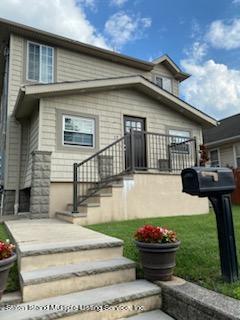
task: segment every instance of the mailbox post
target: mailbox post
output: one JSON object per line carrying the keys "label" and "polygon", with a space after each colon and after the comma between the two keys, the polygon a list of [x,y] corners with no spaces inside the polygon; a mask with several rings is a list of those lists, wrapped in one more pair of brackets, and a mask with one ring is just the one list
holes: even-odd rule
{"label": "mailbox post", "polygon": [[235,189],[235,184],[232,170],[225,168],[192,167],[183,170],[181,174],[183,187],[183,192],[201,197],[208,197],[213,206],[215,212],[217,225],[221,268],[223,279],[228,282],[233,282],[238,280],[238,266],[233,221],[232,214],[230,193]]}

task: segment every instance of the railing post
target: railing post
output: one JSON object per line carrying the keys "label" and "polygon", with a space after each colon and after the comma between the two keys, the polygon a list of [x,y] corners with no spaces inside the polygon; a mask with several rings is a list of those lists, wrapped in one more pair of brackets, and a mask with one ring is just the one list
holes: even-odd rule
{"label": "railing post", "polygon": [[78,213],[78,209],[77,208],[78,206],[77,202],[78,192],[77,187],[78,189],[78,175],[77,171],[78,165],[79,164],[75,163],[73,165],[73,209],[72,213]]}
{"label": "railing post", "polygon": [[131,162],[131,169],[133,173],[135,169],[135,156],[134,141],[134,131],[131,127],[130,132],[130,150],[131,156],[130,154]]}
{"label": "railing post", "polygon": [[199,163],[198,150],[197,140],[195,136],[194,135],[193,141],[194,139],[194,151],[195,155],[194,153],[195,161],[195,166],[199,166]]}

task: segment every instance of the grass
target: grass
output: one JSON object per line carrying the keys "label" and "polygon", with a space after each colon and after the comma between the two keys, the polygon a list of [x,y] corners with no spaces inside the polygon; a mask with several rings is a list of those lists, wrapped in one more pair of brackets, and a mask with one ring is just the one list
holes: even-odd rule
{"label": "grass", "polygon": [[[19,289],[19,283],[18,276],[17,263],[15,263],[15,264],[12,269],[11,269],[9,274],[7,288],[6,287],[6,292],[10,292],[15,291]],[[6,229],[2,223],[0,223],[0,240],[2,240],[4,241],[9,238],[9,236]]]}
{"label": "grass", "polygon": [[[180,249],[177,253],[177,266],[175,270],[175,274],[187,280],[198,284],[202,286],[235,298],[240,300],[240,281],[233,284],[224,283],[221,279],[217,236],[214,212],[210,212],[209,214],[189,216],[167,217],[142,219],[101,224],[88,226],[91,229],[124,240],[124,256],[129,258],[138,262],[138,253],[132,240],[135,230],[140,226],[144,224],[152,224],[166,226],[176,231],[179,239],[181,240],[181,245]],[[234,206],[233,208],[235,231],[239,261],[240,263],[240,206]],[[138,277],[142,277],[142,272],[139,264],[137,270]]]}

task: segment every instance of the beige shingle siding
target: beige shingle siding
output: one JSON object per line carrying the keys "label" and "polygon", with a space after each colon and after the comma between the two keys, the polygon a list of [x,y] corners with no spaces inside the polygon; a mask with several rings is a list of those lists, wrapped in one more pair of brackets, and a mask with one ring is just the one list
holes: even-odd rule
{"label": "beige shingle siding", "polygon": [[61,82],[64,81],[69,81],[89,79],[105,78],[123,76],[131,75],[136,74],[144,74],[143,72],[137,69],[122,65],[109,61],[99,59],[94,57],[88,56],[83,54],[60,48],[57,48],[57,81]]}
{"label": "beige shingle siding", "polygon": [[[34,114],[32,119],[21,129],[21,127],[12,116],[12,114],[15,103],[20,87],[23,82],[24,77],[23,73],[24,69],[24,50],[25,40],[19,36],[11,35],[10,42],[10,62],[9,85],[8,112],[8,123],[7,146],[7,159],[6,163],[7,177],[7,183],[6,188],[11,189],[16,189],[19,179],[18,173],[20,164],[20,182],[21,188],[30,186],[31,180],[31,151],[38,149],[38,111]],[[21,130],[23,135],[20,142]],[[29,141],[25,141],[28,137]],[[20,152],[21,154],[21,162],[20,159]]]}
{"label": "beige shingle siding", "polygon": [[179,82],[175,79],[174,78],[169,70],[162,65],[160,64],[159,64],[155,66],[154,67],[153,71],[151,71],[151,75],[152,81],[155,81],[155,77],[156,75],[165,76],[171,78],[172,82],[172,93],[177,96],[179,96]]}
{"label": "beige shingle siding", "polygon": [[29,124],[28,120],[24,120],[26,121],[22,122],[21,141],[21,158],[20,183],[20,187],[21,189],[24,188],[26,179],[27,167],[29,156],[29,152],[28,154],[29,148]]}
{"label": "beige shingle siding", "polygon": [[235,167],[235,161],[234,156],[233,145],[231,144],[232,145],[222,146],[219,149],[220,153],[220,157],[221,165],[224,166],[228,166]]}
{"label": "beige shingle siding", "polygon": [[[157,103],[152,100],[138,93],[131,95],[124,96],[124,91],[118,92],[107,92],[103,94],[93,94],[80,97],[69,97],[52,99],[53,111],[48,106],[46,114],[43,106],[40,117],[42,129],[40,133],[41,137],[38,134],[38,117],[32,122],[29,134],[32,140],[28,149],[23,147],[23,155],[20,162],[20,146],[21,128],[11,116],[21,84],[23,84],[25,76],[23,73],[25,60],[24,54],[25,50],[26,39],[16,35],[11,35],[10,42],[10,67],[9,82],[8,119],[7,149],[6,168],[6,189],[15,189],[19,181],[18,172],[21,165],[21,187],[25,187],[30,186],[31,176],[31,152],[35,149],[48,150],[55,151],[55,134],[56,128],[55,109],[58,105],[62,108],[69,108],[75,110],[79,109],[78,105],[81,105],[81,112],[91,113],[100,115],[100,120],[104,119],[104,124],[100,129],[101,147],[111,142],[118,136],[122,136],[122,115],[120,111],[124,105],[126,113],[146,117],[150,111],[149,118],[154,118],[154,113],[150,110],[156,108],[152,104]],[[61,48],[56,48],[56,80],[60,82],[123,76],[138,74],[143,75],[150,80],[154,79],[152,72],[144,72],[138,69],[114,63],[114,62],[103,60]],[[71,155],[57,153],[54,157],[53,164],[54,171],[53,175],[53,179],[59,179],[62,170],[58,171],[63,161],[66,168],[61,177],[69,178],[69,157],[72,156],[74,161],[79,161],[79,154]],[[164,131],[164,123],[166,115],[163,113],[160,120],[156,119],[150,126],[152,130],[160,130]],[[153,72],[157,70],[160,74],[171,76],[168,70],[158,64]],[[174,93],[177,94],[177,84],[174,79]],[[66,100],[66,106],[61,102]],[[23,135],[26,136],[26,132],[23,129]],[[51,100],[45,99],[46,104]]]}
{"label": "beige shingle siding", "polygon": [[60,109],[78,113],[82,113],[99,116],[100,149],[104,147],[123,135],[123,115],[129,115],[146,118],[146,125],[148,131],[160,133],[166,133],[168,127],[178,127],[191,130],[193,136],[197,136],[199,141],[201,141],[201,128],[194,123],[168,107],[160,104],[156,101],[137,91],[129,89],[119,90],[110,91],[56,98],[46,98],[41,100],[40,105],[41,112],[43,119],[40,133],[41,137],[40,142],[42,150],[52,151],[52,164],[51,181],[72,181],[72,163],[81,161],[92,154],[91,150],[85,153],[63,152],[56,150],[56,110]]}
{"label": "beige shingle siding", "polygon": [[18,93],[21,82],[22,84],[23,60],[23,39],[15,35],[11,35],[10,40],[10,50],[9,73],[9,83],[8,106],[7,135],[6,146],[6,162],[5,167],[6,179],[6,183],[5,185],[6,189],[15,189],[17,185],[19,177],[18,176],[20,162],[19,160],[21,128],[20,127],[12,116],[11,117],[12,113]]}
{"label": "beige shingle siding", "polygon": [[33,151],[38,149],[38,145],[39,125],[39,115],[38,111],[33,114],[33,115],[31,119],[27,120],[22,126],[22,140],[21,144],[22,148],[21,153],[21,169],[20,184],[20,188],[26,188],[31,186],[32,170],[32,153]]}

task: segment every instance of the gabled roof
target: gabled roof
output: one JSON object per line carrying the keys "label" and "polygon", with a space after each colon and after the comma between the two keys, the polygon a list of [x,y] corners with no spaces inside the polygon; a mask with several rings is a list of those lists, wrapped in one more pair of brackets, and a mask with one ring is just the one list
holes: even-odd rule
{"label": "gabled roof", "polygon": [[163,64],[174,76],[177,80],[182,81],[190,77],[190,74],[188,74],[182,71],[170,57],[166,54],[164,54],[164,55],[152,61],[155,65],[159,64]]}
{"label": "gabled roof", "polygon": [[[11,33],[15,34],[37,41],[41,41],[46,43],[50,45],[54,45],[59,47],[63,47],[78,52],[110,61],[115,62],[145,71],[149,71],[153,70],[154,66],[159,63],[163,63],[173,74],[179,81],[183,81],[189,77],[189,75],[181,71],[171,59],[166,55],[159,58],[152,62],[146,61],[132,57],[109,50],[101,48],[78,41],[65,37],[31,27],[15,22],[6,19],[0,18],[0,75],[3,75],[3,62],[4,60],[3,55],[2,44],[7,43]],[[1,90],[1,80],[0,78],[0,92]]]}
{"label": "gabled roof", "polygon": [[221,144],[229,142],[232,142],[236,140],[240,140],[240,114],[235,114],[235,115],[219,120],[219,125],[213,128],[204,130],[203,135],[204,139],[204,143],[208,145],[214,145]]}
{"label": "gabled roof", "polygon": [[23,118],[29,116],[33,111],[36,105],[36,100],[41,98],[48,97],[66,95],[79,94],[87,92],[92,92],[125,88],[134,88],[146,94],[170,107],[174,110],[195,121],[205,127],[208,127],[216,125],[216,120],[177,97],[167,91],[162,89],[142,76],[138,75],[130,76],[89,80],[78,81],[47,84],[26,85],[21,87],[19,93],[14,110],[14,114],[17,119]]}

